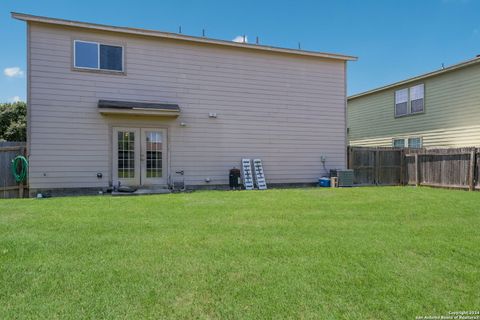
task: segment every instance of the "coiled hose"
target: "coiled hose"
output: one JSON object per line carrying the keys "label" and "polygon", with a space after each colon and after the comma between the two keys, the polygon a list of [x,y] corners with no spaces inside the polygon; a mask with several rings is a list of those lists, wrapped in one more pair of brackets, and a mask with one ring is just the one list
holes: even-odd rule
{"label": "coiled hose", "polygon": [[[25,180],[28,170],[28,160],[23,156],[17,156],[12,160],[11,165],[11,170],[16,182],[19,183]],[[19,173],[17,169],[20,162],[21,164],[20,171]]]}

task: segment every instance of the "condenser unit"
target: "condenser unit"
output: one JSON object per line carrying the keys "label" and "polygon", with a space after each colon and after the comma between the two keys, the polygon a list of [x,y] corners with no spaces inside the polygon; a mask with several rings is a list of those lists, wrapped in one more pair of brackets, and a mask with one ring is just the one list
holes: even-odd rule
{"label": "condenser unit", "polygon": [[338,187],[351,187],[353,186],[354,176],[354,171],[352,170],[337,170],[338,183]]}

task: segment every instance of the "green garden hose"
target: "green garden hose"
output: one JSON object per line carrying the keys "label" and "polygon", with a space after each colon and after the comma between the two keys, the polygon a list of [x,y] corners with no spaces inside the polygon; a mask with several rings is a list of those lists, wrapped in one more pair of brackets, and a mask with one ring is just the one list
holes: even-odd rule
{"label": "green garden hose", "polygon": [[[25,180],[27,174],[28,168],[28,160],[23,156],[17,156],[12,160],[11,165],[11,170],[16,182],[19,183]],[[21,164],[20,171],[19,173],[17,169],[20,162]]]}

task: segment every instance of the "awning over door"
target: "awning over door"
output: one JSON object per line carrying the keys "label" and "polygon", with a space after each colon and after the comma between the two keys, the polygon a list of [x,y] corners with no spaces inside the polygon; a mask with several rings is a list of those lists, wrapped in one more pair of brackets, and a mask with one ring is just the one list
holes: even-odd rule
{"label": "awning over door", "polygon": [[180,109],[177,104],[155,103],[136,102],[128,101],[99,100],[98,104],[99,112],[106,115],[111,114],[121,114],[142,115],[165,116],[169,116],[176,117],[180,115]]}

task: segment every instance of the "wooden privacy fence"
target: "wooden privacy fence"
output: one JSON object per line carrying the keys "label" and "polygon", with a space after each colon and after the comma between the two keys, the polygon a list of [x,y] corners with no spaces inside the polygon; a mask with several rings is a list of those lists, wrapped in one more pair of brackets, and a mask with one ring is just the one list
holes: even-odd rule
{"label": "wooden privacy fence", "polygon": [[0,142],[0,198],[12,198],[25,197],[28,193],[23,191],[27,187],[23,184],[18,184],[13,176],[11,172],[11,162],[16,156],[21,155],[25,156],[26,150],[26,146],[24,142]]}
{"label": "wooden privacy fence", "polygon": [[349,147],[348,152],[348,165],[349,169],[354,169],[354,183],[358,185],[399,185],[404,183],[405,159],[403,149],[385,148]]}
{"label": "wooden privacy fence", "polygon": [[477,148],[450,148],[448,149],[429,149],[421,151],[416,150],[406,154],[408,178],[408,184],[423,185],[439,187],[459,188],[473,190],[480,187],[478,179],[479,159]]}
{"label": "wooden privacy fence", "polygon": [[453,148],[431,149],[411,149],[389,148],[349,147],[348,152],[348,163],[349,169],[354,169],[354,183],[358,185],[422,185],[438,187],[459,188],[472,190],[480,189],[479,173],[480,161],[479,148]]}

